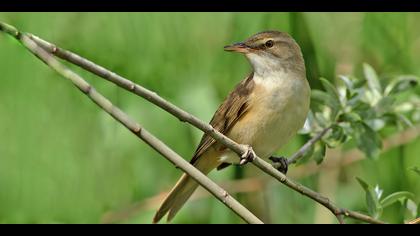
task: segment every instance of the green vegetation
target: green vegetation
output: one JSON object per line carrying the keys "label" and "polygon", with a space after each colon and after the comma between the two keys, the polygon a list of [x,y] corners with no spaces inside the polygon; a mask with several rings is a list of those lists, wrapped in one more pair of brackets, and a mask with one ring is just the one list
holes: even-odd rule
{"label": "green vegetation", "polygon": [[[314,99],[325,99],[328,112],[313,103],[314,119],[322,127],[329,125],[324,120],[347,121],[352,128],[337,125],[332,134],[315,147],[314,155],[289,168],[289,175],[303,184],[328,196],[340,206],[377,216],[388,222],[398,223],[418,217],[420,209],[420,160],[418,156],[420,149],[418,135],[402,141],[403,145],[381,152],[382,146],[379,141],[403,130],[420,120],[420,86],[413,88],[412,75],[420,75],[420,33],[417,29],[420,14],[411,13],[105,13],[0,13],[0,20],[32,33],[88,58],[156,92],[186,110],[207,121],[228,92],[250,71],[249,65],[243,57],[223,52],[223,46],[243,39],[259,31],[270,29],[286,31],[296,38],[305,56],[310,84],[316,90]],[[13,39],[0,34],[0,223],[94,223],[114,221],[121,223],[150,223],[160,200],[148,199],[172,187],[181,172],[94,105],[72,86],[31,55]],[[228,168],[220,172],[211,173],[211,178],[228,185],[227,190],[234,191],[234,196],[264,221],[271,223],[336,223],[335,217],[312,201],[268,178],[249,164],[246,168]],[[199,130],[180,122],[175,118],[145,101],[87,73],[73,67],[92,83],[97,89],[185,158],[190,158],[202,134]],[[243,223],[240,219],[213,197],[205,196],[188,202],[175,219],[174,223]],[[357,147],[370,157],[344,166],[315,171],[329,161],[338,162],[343,154],[336,149],[328,150],[324,159],[325,145],[332,148],[338,146],[347,150]],[[288,156],[298,149],[310,135],[306,134],[297,137],[277,154]],[[247,179],[246,189],[238,182],[231,184],[236,179]],[[122,219],[106,213],[110,212],[122,213]],[[349,131],[360,130],[353,135],[347,135]],[[365,100],[353,99],[361,94]]]}

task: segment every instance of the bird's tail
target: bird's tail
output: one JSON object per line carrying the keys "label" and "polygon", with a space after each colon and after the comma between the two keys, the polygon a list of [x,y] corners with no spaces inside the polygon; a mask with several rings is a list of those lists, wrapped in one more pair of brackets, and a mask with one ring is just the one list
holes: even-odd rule
{"label": "bird's tail", "polygon": [[[155,215],[153,219],[153,223],[159,222],[168,212],[168,216],[167,218],[168,222],[171,221],[176,214],[194,192],[198,186],[198,183],[191,177],[185,173],[184,173],[170,192]],[[207,175],[210,171],[216,168],[219,163],[216,158],[206,155],[204,155],[197,159],[195,164],[193,165],[203,173]]]}

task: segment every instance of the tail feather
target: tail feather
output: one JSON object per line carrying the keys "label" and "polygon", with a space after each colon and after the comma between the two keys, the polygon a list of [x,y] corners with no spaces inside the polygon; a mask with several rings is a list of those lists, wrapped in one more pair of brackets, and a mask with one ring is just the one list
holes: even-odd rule
{"label": "tail feather", "polygon": [[153,223],[158,223],[169,211],[170,218],[168,215],[168,221],[170,221],[176,213],[184,204],[193,193],[198,186],[198,184],[190,177],[186,174],[183,174],[181,178],[174,187],[169,194],[155,215],[153,219]]}
{"label": "tail feather", "polygon": [[[157,223],[169,212],[167,220],[171,221],[176,214],[182,207],[198,187],[198,183],[194,179],[188,175],[184,173],[170,192],[155,215],[153,219],[153,223]],[[202,155],[197,161],[197,162],[193,165],[203,173],[207,175],[210,171],[217,167],[218,163],[217,159],[213,157]]]}

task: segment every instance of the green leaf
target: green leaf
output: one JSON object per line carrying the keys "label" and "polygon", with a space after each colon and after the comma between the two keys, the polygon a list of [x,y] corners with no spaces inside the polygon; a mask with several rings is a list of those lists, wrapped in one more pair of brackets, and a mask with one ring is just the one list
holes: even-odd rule
{"label": "green leaf", "polygon": [[398,116],[394,113],[388,113],[384,114],[381,118],[385,123],[390,124],[397,125],[397,124],[399,120]]}
{"label": "green leaf", "polygon": [[363,122],[359,121],[361,122],[356,122],[352,123],[352,125],[354,132],[354,138],[356,142],[359,149],[369,158],[376,158],[379,156],[380,150],[382,147],[382,142],[380,137],[379,134]]}
{"label": "green leaf", "polygon": [[358,89],[363,87],[367,82],[367,80],[365,79],[355,79],[353,83],[354,89]]}
{"label": "green leaf", "polygon": [[348,113],[344,113],[339,116],[338,121],[341,122],[355,122],[360,121],[362,120],[359,114],[358,114],[354,112],[346,112]]}
{"label": "green leaf", "polygon": [[334,148],[341,144],[345,141],[346,137],[346,136],[342,127],[338,125],[334,125],[333,127],[332,125],[332,130],[330,133],[330,135],[325,136],[322,140],[326,143],[329,148]]}
{"label": "green leaf", "polygon": [[321,90],[313,89],[311,92],[311,99],[315,101],[316,102],[324,103],[326,102],[325,100],[331,99],[330,95],[327,93]]}
{"label": "green leaf", "polygon": [[394,105],[396,100],[394,97],[388,96],[380,99],[378,103],[374,106],[375,112],[377,113],[376,116],[380,116],[392,110],[393,106]]}
{"label": "green leaf", "polygon": [[349,79],[349,77],[341,75],[339,77],[344,83],[346,87],[349,91],[353,90],[354,87],[353,82],[353,81]]}
{"label": "green leaf", "polygon": [[355,100],[352,104],[352,111],[356,112],[361,118],[367,120],[367,119],[371,119],[376,117],[376,113],[369,104],[361,100]]}
{"label": "green leaf", "polygon": [[380,204],[379,203],[378,195],[377,195],[372,187],[359,177],[356,177],[357,180],[362,187],[365,191],[365,198],[369,213],[369,214],[375,218],[379,218],[382,213],[382,208]]}
{"label": "green leaf", "polygon": [[408,90],[418,85],[418,79],[415,77],[410,77],[404,76],[406,77],[401,77],[395,80],[388,85],[385,90],[385,95],[392,95],[407,91]]}
{"label": "green leaf", "polygon": [[408,100],[410,101],[401,102],[397,104],[394,108],[394,112],[399,113],[407,113],[412,111],[416,109],[416,102],[414,101],[412,101]]}
{"label": "green leaf", "polygon": [[358,103],[362,101],[363,94],[361,90],[356,90],[352,92],[353,94],[349,97],[346,105],[351,107],[355,107]]}
{"label": "green leaf", "polygon": [[307,134],[311,133],[313,129],[314,129],[316,125],[316,121],[314,117],[314,114],[312,110],[309,110],[308,114],[303,127],[297,132],[300,134]]}
{"label": "green leaf", "polygon": [[380,201],[380,205],[384,208],[392,204],[401,199],[406,198],[414,198],[414,194],[410,192],[406,191],[399,191],[401,192],[396,192],[389,195]]}
{"label": "green leaf", "polygon": [[329,124],[329,122],[327,118],[321,113],[315,113],[315,117],[314,117],[317,123],[322,127],[327,127]]}
{"label": "green leaf", "polygon": [[296,165],[300,165],[306,163],[313,155],[315,148],[313,144],[303,155],[301,158],[299,158],[296,164]]}
{"label": "green leaf", "polygon": [[347,122],[340,122],[339,125],[343,130],[344,133],[346,137],[346,141],[349,137],[350,136],[352,136],[354,132],[353,127],[352,129],[351,123]]}
{"label": "green leaf", "polygon": [[369,184],[368,184],[362,179],[358,177],[356,177],[357,180],[362,187],[365,191],[368,191],[370,187]]}
{"label": "green leaf", "polygon": [[349,77],[341,75],[339,77],[343,82],[345,86],[345,97],[347,100],[352,98],[357,95],[354,91],[353,87],[353,81],[350,80]]}
{"label": "green leaf", "polygon": [[374,69],[368,64],[364,63],[363,66],[364,74],[366,79],[368,83],[368,87],[373,91],[377,91],[380,95],[382,93],[382,89],[377,75]]}
{"label": "green leaf", "polygon": [[413,217],[417,217],[418,211],[419,210],[418,207],[415,202],[410,199],[407,199],[406,207],[408,211],[409,211],[412,216]]}
{"label": "green leaf", "polygon": [[383,190],[379,188],[379,185],[376,185],[374,189],[375,195],[378,200],[381,198],[383,191]]}
{"label": "green leaf", "polygon": [[327,93],[340,105],[340,97],[338,92],[336,88],[331,82],[324,78],[320,78],[320,80]]}
{"label": "green leaf", "polygon": [[384,127],[385,127],[385,119],[373,119],[369,120],[366,120],[365,123],[375,131],[378,131]]}
{"label": "green leaf", "polygon": [[398,120],[402,125],[404,127],[412,127],[413,125],[412,123],[405,115],[401,114],[397,114]]}
{"label": "green leaf", "polygon": [[314,90],[311,91],[311,99],[315,102],[325,105],[326,105],[332,109],[333,113],[337,113],[341,106],[339,100],[335,99],[332,95],[326,92],[319,90],[314,89]]}
{"label": "green leaf", "polygon": [[313,155],[313,157],[316,163],[318,164],[322,163],[322,162],[324,159],[326,151],[326,145],[322,141],[315,144],[315,149]]}

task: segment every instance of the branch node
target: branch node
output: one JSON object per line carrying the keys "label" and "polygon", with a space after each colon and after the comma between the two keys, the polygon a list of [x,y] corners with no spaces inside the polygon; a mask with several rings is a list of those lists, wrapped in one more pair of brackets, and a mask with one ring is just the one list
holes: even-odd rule
{"label": "branch node", "polygon": [[82,91],[86,94],[90,94],[92,90],[93,89],[91,85],[87,85],[85,88],[84,87]]}
{"label": "branch node", "polygon": [[20,31],[16,31],[15,33],[15,37],[19,40],[21,40],[22,36],[21,32]]}
{"label": "branch node", "polygon": [[133,132],[137,134],[141,134],[142,128],[143,127],[141,127],[138,125],[137,124],[136,128],[134,128]]}
{"label": "branch node", "polygon": [[225,203],[227,198],[228,198],[229,195],[227,191],[223,191],[223,198],[224,196],[223,202]]}

